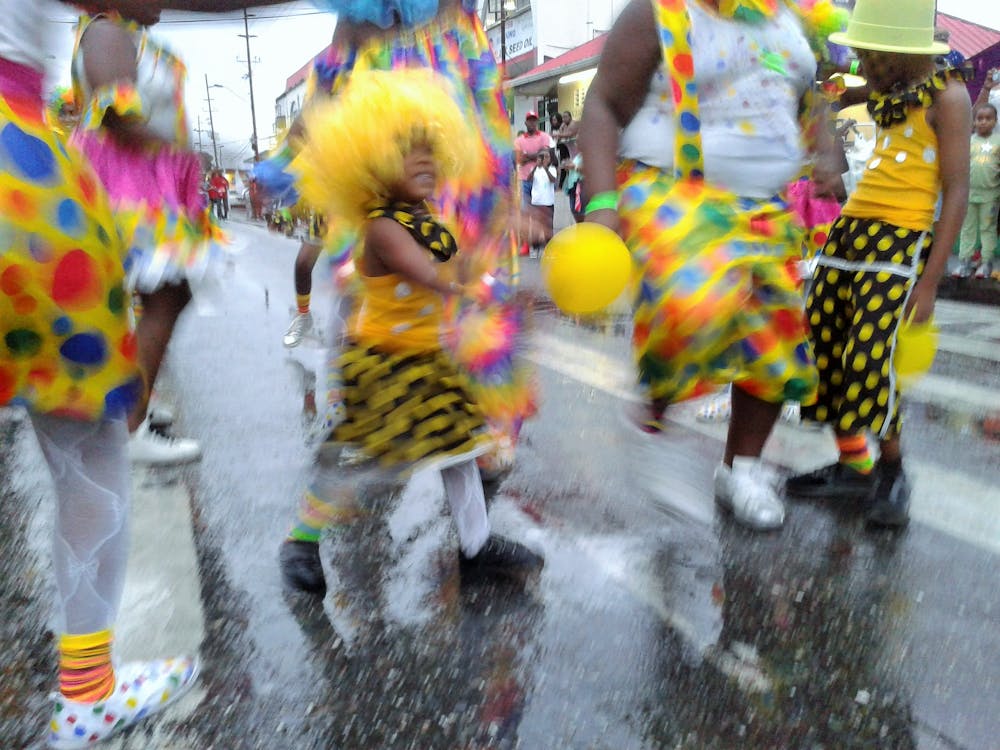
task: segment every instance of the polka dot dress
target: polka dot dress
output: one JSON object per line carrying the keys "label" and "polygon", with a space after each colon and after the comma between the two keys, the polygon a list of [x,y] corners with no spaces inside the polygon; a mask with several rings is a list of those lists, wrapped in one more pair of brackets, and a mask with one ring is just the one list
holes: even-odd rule
{"label": "polka dot dress", "polygon": [[835,224],[816,271],[807,306],[809,322],[820,379],[816,404],[803,410],[804,417],[830,423],[839,431],[851,434],[870,431],[882,438],[899,434],[899,394],[893,364],[898,328],[907,299],[922,267],[922,253],[930,247],[929,233],[905,229],[883,222],[842,217]]}
{"label": "polka dot dress", "polygon": [[64,145],[42,120],[40,103],[0,98],[0,405],[21,404],[40,412],[85,419],[125,415],[142,390],[135,361],[136,342],[129,324],[128,299],[123,287],[123,248],[103,191],[80,157]]}

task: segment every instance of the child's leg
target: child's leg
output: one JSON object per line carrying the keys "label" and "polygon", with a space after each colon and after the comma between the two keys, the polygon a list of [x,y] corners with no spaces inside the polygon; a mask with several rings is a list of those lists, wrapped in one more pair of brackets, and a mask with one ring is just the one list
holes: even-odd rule
{"label": "child's leg", "polygon": [[981,257],[984,264],[994,261],[998,238],[998,202],[982,204],[982,210],[980,218]]}
{"label": "child's leg", "polygon": [[312,283],[312,274],[322,249],[320,244],[306,240],[302,242],[295,261],[294,279],[297,309],[300,314],[309,312]]}
{"label": "child's leg", "polygon": [[441,473],[446,495],[457,530],[462,552],[468,558],[474,557],[482,548],[490,535],[490,525],[486,509],[484,492],[479,470],[475,459],[461,464],[442,469]]}
{"label": "child's leg", "polygon": [[[179,284],[168,284],[151,293],[140,293],[143,310],[136,327],[139,366],[146,380],[146,393],[152,390],[178,318],[183,310],[191,299],[191,292],[186,282]],[[128,424],[130,431],[135,431],[145,418],[148,402],[148,395],[143,398],[129,417]]]}
{"label": "child's leg", "polygon": [[322,245],[312,239],[307,239],[302,242],[295,261],[294,278],[296,297],[296,308],[297,312],[283,338],[283,342],[286,347],[291,348],[298,346],[306,334],[310,332],[313,326],[313,322],[310,310],[312,282],[312,274],[322,249]]}
{"label": "child's leg", "polygon": [[296,521],[281,546],[279,558],[283,579],[286,585],[295,590],[321,595],[326,593],[326,582],[319,554],[319,541],[324,529],[349,524],[362,514],[359,498],[363,485],[385,475],[372,465],[346,466],[341,463],[341,449],[337,446],[325,444],[319,449],[311,481],[300,502]]}
{"label": "child's leg", "polygon": [[969,262],[975,252],[981,219],[980,209],[983,205],[970,202],[964,219],[961,228],[959,242],[959,260],[964,263]]}

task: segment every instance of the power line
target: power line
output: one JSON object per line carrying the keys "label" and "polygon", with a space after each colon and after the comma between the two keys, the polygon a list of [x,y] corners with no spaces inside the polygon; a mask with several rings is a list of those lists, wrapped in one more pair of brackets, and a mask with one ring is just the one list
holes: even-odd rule
{"label": "power line", "polygon": [[[187,19],[161,20],[154,26],[173,25],[183,25],[213,23],[241,23],[243,19],[239,17],[233,18],[207,18]],[[271,15],[253,15],[254,20],[277,20],[319,15],[333,15],[323,11],[305,11],[305,12]],[[78,23],[78,18],[64,18],[62,19],[49,19],[50,23],[69,24],[74,25]]]}

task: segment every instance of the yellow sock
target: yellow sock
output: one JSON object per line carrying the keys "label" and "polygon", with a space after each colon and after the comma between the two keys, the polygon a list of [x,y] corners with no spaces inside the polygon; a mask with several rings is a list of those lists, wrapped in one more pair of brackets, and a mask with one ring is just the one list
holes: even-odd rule
{"label": "yellow sock", "polygon": [[310,292],[305,294],[296,294],[296,301],[298,313],[303,314],[310,312],[310,304],[311,296]]}
{"label": "yellow sock", "polygon": [[61,694],[70,700],[87,703],[93,703],[107,699],[113,693],[115,685],[115,677],[111,661],[111,648],[112,634],[110,630],[87,634],[63,634],[59,640],[59,685]]}

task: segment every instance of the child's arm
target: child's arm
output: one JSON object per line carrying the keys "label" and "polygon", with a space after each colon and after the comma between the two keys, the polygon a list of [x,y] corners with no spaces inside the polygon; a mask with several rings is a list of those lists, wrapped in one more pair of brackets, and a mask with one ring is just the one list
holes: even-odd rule
{"label": "child's arm", "polygon": [[915,286],[905,312],[907,316],[915,308],[914,321],[924,322],[932,315],[939,282],[946,268],[947,262],[966,214],[969,190],[969,134],[971,127],[971,111],[967,89],[959,81],[951,80],[946,88],[936,95],[934,103],[928,113],[928,121],[938,137],[938,156],[941,173],[941,212],[935,227],[932,247],[922,275]]}
{"label": "child's arm", "polygon": [[378,218],[368,222],[365,234],[365,245],[362,269],[366,274],[377,276],[389,272],[398,274],[411,281],[445,295],[463,294],[464,290],[440,263],[433,261],[426,250],[417,243],[404,227],[389,218]]}
{"label": "child's arm", "polygon": [[554,167],[549,166],[544,169],[551,183],[556,183],[558,175]]}

